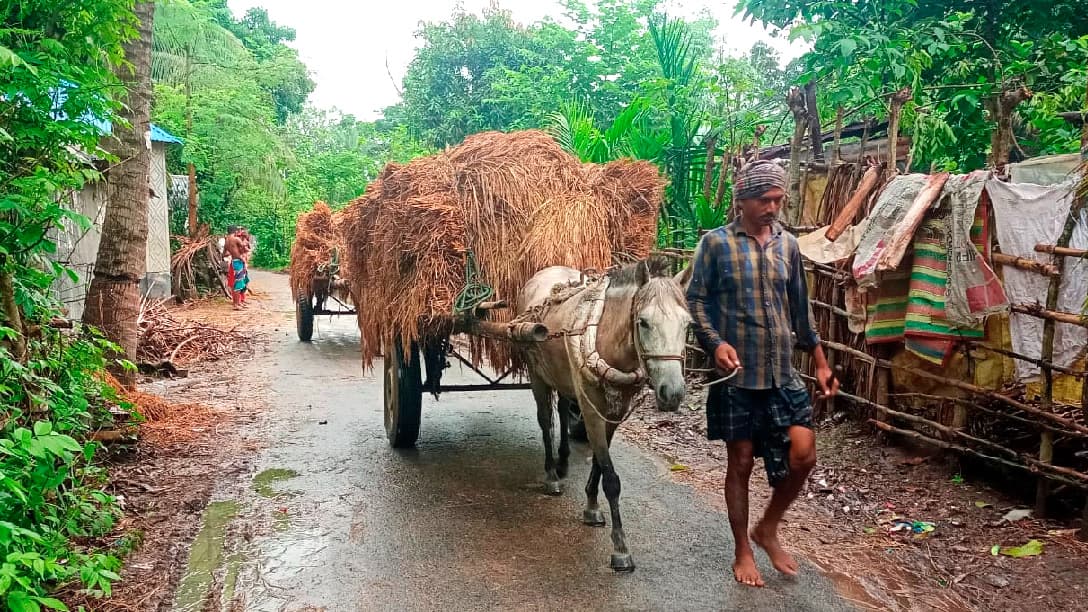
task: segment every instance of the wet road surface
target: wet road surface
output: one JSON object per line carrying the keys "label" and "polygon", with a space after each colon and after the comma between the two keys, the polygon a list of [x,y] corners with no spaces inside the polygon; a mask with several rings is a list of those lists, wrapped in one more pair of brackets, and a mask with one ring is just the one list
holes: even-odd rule
{"label": "wet road surface", "polygon": [[[543,451],[530,392],[445,394],[439,402],[425,396],[423,422],[416,450],[390,449],[383,428],[381,365],[365,375],[360,366],[354,317],[318,318],[312,343],[297,342],[286,276],[255,273],[255,285],[268,296],[262,306],[281,322],[268,351],[246,366],[261,374],[253,385],[267,385],[269,403],[253,480],[223,488],[217,496],[244,508],[228,530],[226,550],[218,556],[235,566],[217,569],[225,610],[232,599],[245,610],[624,610],[849,610],[812,566],[805,566],[799,579],[780,578],[761,554],[758,561],[769,586],[758,591],[736,585],[728,572],[732,557],[725,516],[687,487],[670,482],[666,464],[617,439],[613,456],[622,480],[621,504],[628,541],[638,569],[632,574],[614,574],[609,567],[609,530],[580,524],[589,450],[575,443],[563,496],[550,498],[542,493]],[[443,382],[480,382],[473,373],[452,367]]]}

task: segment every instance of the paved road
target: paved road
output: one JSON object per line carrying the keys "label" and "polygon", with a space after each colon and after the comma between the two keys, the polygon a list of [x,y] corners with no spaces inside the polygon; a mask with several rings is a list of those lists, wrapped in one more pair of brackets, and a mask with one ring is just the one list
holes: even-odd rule
{"label": "paved road", "polygon": [[[623,482],[622,502],[628,542],[638,568],[633,574],[617,575],[608,568],[610,545],[607,529],[585,527],[579,521],[588,471],[587,449],[577,444],[563,497],[542,495],[542,447],[529,392],[454,394],[425,399],[423,427],[416,450],[396,451],[388,447],[383,430],[381,377],[361,371],[354,318],[319,319],[313,343],[297,342],[286,276],[256,273],[255,286],[269,295],[263,306],[282,322],[269,350],[250,366],[266,374],[271,400],[262,437],[267,441],[257,460],[258,481],[222,491],[220,497],[240,500],[245,510],[229,532],[253,534],[245,544],[227,544],[244,558],[235,596],[247,610],[657,610],[848,610],[828,581],[809,565],[797,581],[777,577],[764,557],[759,560],[769,585],[760,591],[738,587],[727,573],[732,555],[724,516],[687,487],[671,483],[664,463],[619,440],[614,456]],[[474,382],[474,374],[448,369],[447,382]]]}

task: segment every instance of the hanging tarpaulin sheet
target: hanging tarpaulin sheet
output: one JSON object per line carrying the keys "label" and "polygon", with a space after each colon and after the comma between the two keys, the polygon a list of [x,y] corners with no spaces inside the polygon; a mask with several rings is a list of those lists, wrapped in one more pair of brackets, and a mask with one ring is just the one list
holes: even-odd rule
{"label": "hanging tarpaulin sheet", "polygon": [[927,181],[927,174],[909,174],[895,177],[880,194],[868,218],[868,224],[860,237],[853,265],[853,274],[860,289],[878,286],[877,265],[882,255],[886,250],[892,235],[906,216],[909,209]]}
{"label": "hanging tarpaulin sheet", "polygon": [[[985,185],[994,210],[998,241],[1002,252],[1009,255],[1046,262],[1051,262],[1051,256],[1033,251],[1036,244],[1054,244],[1061,233],[1073,200],[1076,181],[1071,180],[1056,186],[1044,186],[1032,184],[1010,184],[991,179]],[[1005,291],[1011,304],[1041,304],[1045,302],[1050,279],[1042,275],[1008,266],[1003,269]],[[1057,304],[1058,311],[1081,312],[1088,289],[1088,260],[1067,256]],[[1010,314],[1010,332],[1013,350],[1029,357],[1040,358],[1043,320],[1033,316],[1014,312]],[[1080,326],[1057,322],[1055,327],[1054,363],[1067,367],[1073,363],[1088,341],[1088,330]],[[1080,249],[1088,248],[1088,212],[1083,211],[1068,246]],[[1016,365],[1018,378],[1024,380],[1038,375],[1039,368],[1018,359]]]}
{"label": "hanging tarpaulin sheet", "polygon": [[988,264],[990,235],[988,215],[989,201],[981,197],[989,172],[977,171],[966,175],[952,176],[946,184],[941,197],[941,204],[948,207],[948,230],[947,239],[948,285],[946,293],[945,318],[952,327],[972,328],[981,323],[986,316],[1004,311],[1008,303],[1002,287],[996,275]]}
{"label": "hanging tarpaulin sheet", "polygon": [[1011,184],[1028,183],[1046,186],[1057,185],[1068,182],[1072,177],[1076,175],[1082,161],[1080,154],[1073,153],[1038,157],[1015,163],[1009,164],[1008,169]]}

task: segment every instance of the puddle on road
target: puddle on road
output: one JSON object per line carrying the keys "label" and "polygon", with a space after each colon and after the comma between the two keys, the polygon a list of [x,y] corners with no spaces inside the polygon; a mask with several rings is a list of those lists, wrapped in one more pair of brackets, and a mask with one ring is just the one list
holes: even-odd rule
{"label": "puddle on road", "polygon": [[285,481],[298,476],[299,474],[296,470],[281,468],[273,468],[262,471],[253,478],[253,487],[255,492],[265,498],[273,498],[282,495],[289,495],[289,493],[277,491],[273,486],[274,483]]}
{"label": "puddle on road", "polygon": [[292,532],[290,536],[281,536],[268,542],[259,555],[261,560],[266,579],[274,582],[278,579],[295,575],[304,568],[318,567],[312,564],[333,541],[331,531],[318,527]]}
{"label": "puddle on road", "polygon": [[235,593],[237,589],[239,574],[245,557],[241,551],[235,551],[229,555],[226,561],[226,574],[224,580],[222,602],[233,602]]}
{"label": "puddle on road", "polygon": [[[210,590],[214,583],[214,573],[219,567],[223,559],[226,528],[241,508],[241,504],[233,500],[210,502],[205,510],[202,527],[193,542],[187,567],[176,594],[173,609],[178,612],[195,612],[201,610]],[[241,561],[231,554],[231,559],[235,565]],[[236,566],[234,572],[235,576],[237,572]]]}

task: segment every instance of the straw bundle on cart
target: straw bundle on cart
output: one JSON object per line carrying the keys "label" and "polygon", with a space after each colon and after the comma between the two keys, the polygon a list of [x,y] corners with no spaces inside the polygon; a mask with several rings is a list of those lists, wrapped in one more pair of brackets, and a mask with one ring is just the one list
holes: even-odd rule
{"label": "straw bundle on cart", "polygon": [[[664,180],[652,163],[623,161],[587,168],[543,132],[533,130],[506,134],[490,132],[473,135],[451,150],[402,165],[389,164],[363,195],[343,211],[339,227],[345,247],[342,265],[359,305],[358,317],[364,361],[367,365],[398,332],[404,344],[425,335],[448,334],[464,289],[486,292],[486,287],[511,304],[511,311],[491,313],[496,321],[510,318],[519,291],[532,275],[551,264],[603,270],[615,261],[647,256],[654,242],[657,215],[663,196]],[[489,341],[476,344],[494,367],[511,364],[508,345]]]}
{"label": "straw bundle on cart", "polygon": [[310,294],[314,276],[329,265],[333,261],[335,252],[344,250],[340,246],[340,235],[335,230],[334,212],[324,201],[317,201],[311,211],[300,214],[296,224],[296,237],[291,249],[289,270],[292,293],[296,299],[300,296]]}
{"label": "straw bundle on cart", "polygon": [[584,164],[583,168],[596,200],[601,203],[608,216],[608,232],[613,253],[640,259],[649,257],[654,242],[646,238],[655,236],[657,231],[657,216],[661,201],[662,178],[657,167],[649,161],[612,161],[606,164]]}

